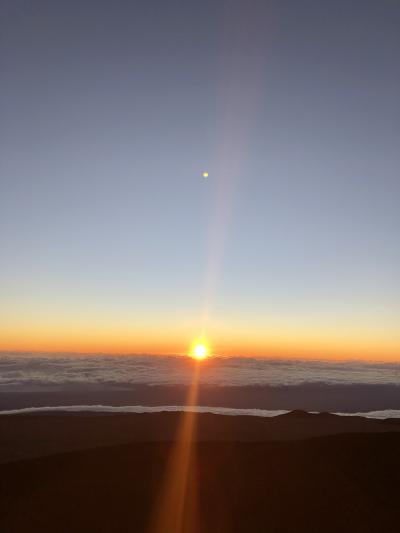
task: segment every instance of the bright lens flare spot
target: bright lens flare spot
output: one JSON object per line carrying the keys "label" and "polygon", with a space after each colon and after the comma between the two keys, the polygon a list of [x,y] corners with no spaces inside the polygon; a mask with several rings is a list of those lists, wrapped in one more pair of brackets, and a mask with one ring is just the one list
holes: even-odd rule
{"label": "bright lens flare spot", "polygon": [[207,345],[203,342],[198,342],[193,345],[190,355],[194,358],[198,360],[202,360],[206,358],[209,354],[209,351]]}
{"label": "bright lens flare spot", "polygon": [[209,173],[207,172],[203,172],[202,174],[203,178],[208,178],[209,177]]}

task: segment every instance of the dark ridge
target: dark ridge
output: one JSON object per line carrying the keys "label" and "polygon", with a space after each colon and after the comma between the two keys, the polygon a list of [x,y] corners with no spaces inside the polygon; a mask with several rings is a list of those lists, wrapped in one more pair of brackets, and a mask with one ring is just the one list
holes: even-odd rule
{"label": "dark ridge", "polygon": [[313,414],[303,410],[296,409],[281,415],[280,416],[287,418],[302,418],[300,419],[306,418],[310,418],[314,415]]}
{"label": "dark ridge", "polygon": [[[355,533],[399,533],[400,511],[398,504],[398,488],[400,484],[400,433],[379,434],[349,434],[286,442],[198,442],[190,469],[197,480],[198,513],[191,533],[256,533],[260,532],[335,533],[340,531]],[[0,465],[0,524],[2,533],[34,533],[38,532],[65,533],[124,533],[128,531],[147,533],[157,500],[171,446],[169,442],[136,442],[128,444],[78,451]]]}
{"label": "dark ridge", "polygon": [[331,419],[336,417],[340,415],[338,415],[328,412],[319,412],[321,413],[316,413],[313,415],[317,417],[320,419]]}
{"label": "dark ridge", "polygon": [[[183,415],[179,412],[138,414],[130,413],[57,413],[51,415],[38,413],[0,416],[0,463],[88,448],[149,441],[173,441]],[[234,441],[238,442],[253,441],[293,441],[334,434],[400,432],[400,424],[360,417],[347,417],[325,413],[320,415],[297,410],[286,414],[270,418],[250,416],[232,416],[203,413],[197,415],[196,441]]]}

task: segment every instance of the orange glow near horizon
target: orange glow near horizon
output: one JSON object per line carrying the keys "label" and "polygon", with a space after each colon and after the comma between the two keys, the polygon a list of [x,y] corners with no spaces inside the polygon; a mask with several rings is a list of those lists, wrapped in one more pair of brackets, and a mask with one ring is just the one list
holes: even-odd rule
{"label": "orange glow near horizon", "polygon": [[[217,324],[207,332],[213,340],[212,354],[223,356],[296,359],[314,359],[337,360],[356,359],[368,361],[400,361],[400,337],[395,331],[388,332],[328,330],[322,328],[311,331],[304,328],[271,328],[268,332],[256,324],[252,326],[233,324],[229,327],[225,324]],[[193,330],[196,326],[193,321],[178,327],[172,325],[136,328],[111,325],[107,328],[100,324],[96,327],[82,324],[78,325],[73,323],[61,326],[54,324],[30,324],[7,326],[3,321],[0,331],[0,351],[31,352],[55,352],[121,354],[182,355],[188,355],[187,346],[191,346],[189,354],[195,357],[195,345],[205,346],[198,349],[197,357],[201,359],[212,351],[205,338],[199,338],[193,344]]]}

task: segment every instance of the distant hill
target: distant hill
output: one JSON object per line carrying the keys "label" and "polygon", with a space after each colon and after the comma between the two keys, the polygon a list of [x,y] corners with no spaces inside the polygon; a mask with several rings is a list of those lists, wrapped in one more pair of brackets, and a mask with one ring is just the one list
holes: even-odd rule
{"label": "distant hill", "polygon": [[[166,413],[136,414],[98,414],[94,413],[13,415],[0,417],[0,463],[15,460],[95,447],[147,441],[173,441],[182,413]],[[328,413],[312,414],[297,410],[286,414],[271,418],[248,416],[228,416],[208,414],[197,414],[198,427],[196,439],[200,441],[263,441],[296,440],[336,434],[400,432],[400,426],[395,419],[390,421],[376,420],[359,417],[345,417]]]}

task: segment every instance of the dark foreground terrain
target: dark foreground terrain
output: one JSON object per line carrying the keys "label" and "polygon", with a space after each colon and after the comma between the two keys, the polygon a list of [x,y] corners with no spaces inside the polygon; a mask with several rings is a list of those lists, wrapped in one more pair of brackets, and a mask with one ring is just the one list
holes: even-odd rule
{"label": "dark foreground terrain", "polygon": [[[398,421],[386,422],[339,418],[332,415],[308,415],[304,413],[292,413],[272,420],[243,417],[199,416],[199,438],[194,447],[192,466],[197,478],[198,508],[195,533],[232,532],[352,532],[377,532],[394,533],[400,531],[400,436]],[[1,533],[60,532],[147,532],[172,444],[164,438],[169,436],[168,427],[175,428],[178,414],[120,416],[65,416],[3,417],[0,421],[3,462],[0,466],[0,529]],[[28,455],[29,441],[36,457],[17,460],[11,457],[10,447],[13,441],[17,448],[22,438],[25,442],[16,455]],[[116,443],[124,436],[116,434],[131,425],[128,443]],[[107,445],[104,438],[96,448],[92,440],[108,432],[112,434]],[[68,440],[67,436],[73,428],[80,433],[82,437]],[[85,426],[88,430],[88,438],[83,438]]]}

